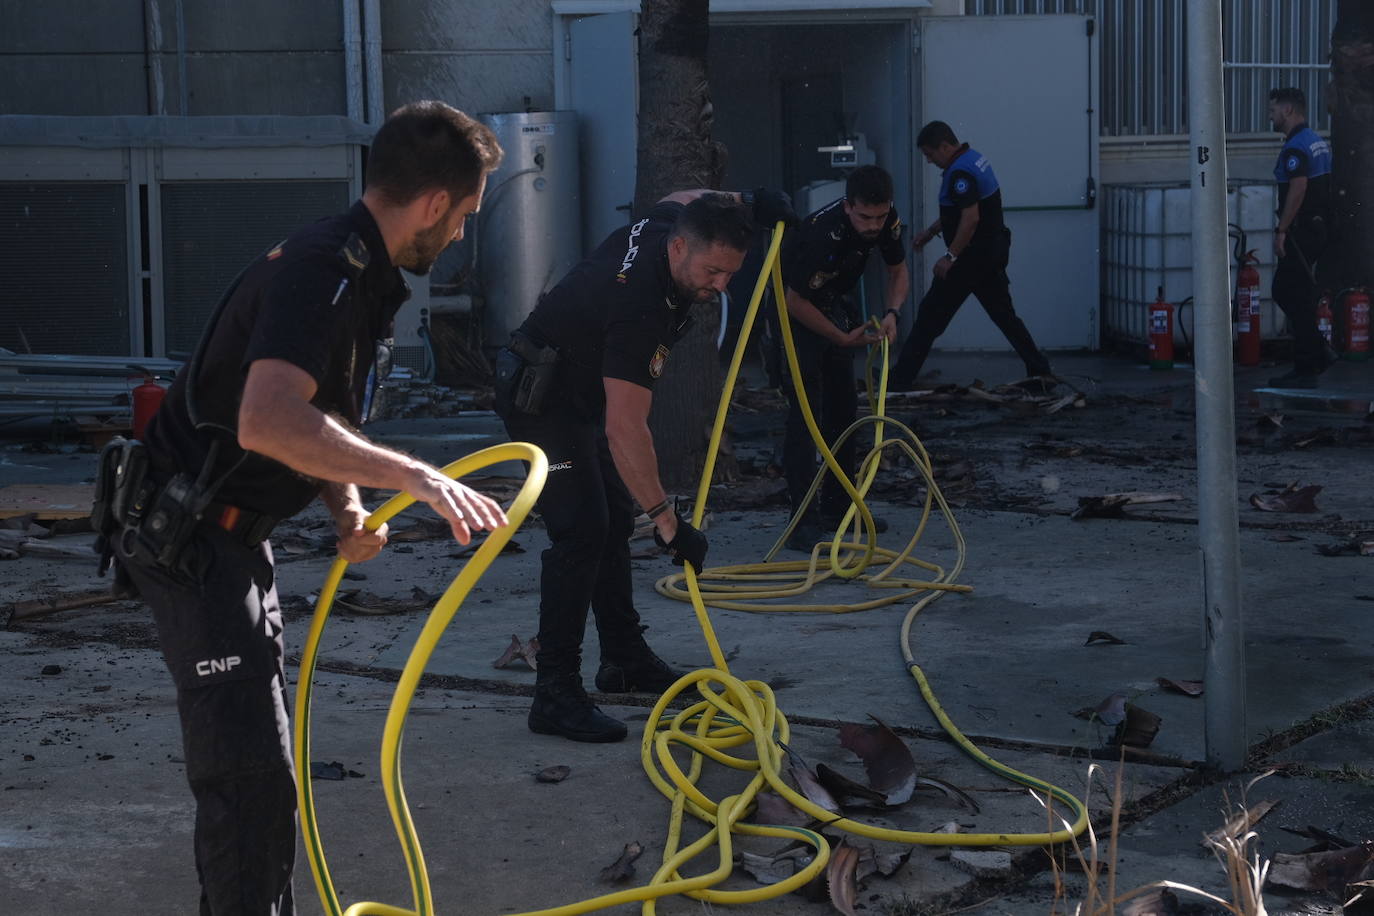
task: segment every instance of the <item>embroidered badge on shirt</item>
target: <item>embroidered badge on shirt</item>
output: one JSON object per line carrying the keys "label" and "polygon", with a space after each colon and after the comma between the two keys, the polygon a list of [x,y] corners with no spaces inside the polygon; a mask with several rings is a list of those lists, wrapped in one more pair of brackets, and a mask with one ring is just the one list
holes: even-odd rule
{"label": "embroidered badge on shirt", "polygon": [[894,224],[891,229],[891,237],[895,240],[899,240],[901,237],[901,222],[899,217],[894,222]]}
{"label": "embroidered badge on shirt", "polygon": [[954,183],[954,189],[956,193],[961,195],[967,193],[970,186],[968,180],[963,178],[957,178]]}
{"label": "embroidered badge on shirt", "polygon": [[819,289],[830,280],[837,276],[837,272],[832,272],[818,271],[809,279],[809,287],[812,289]]}
{"label": "embroidered badge on shirt", "polygon": [[657,348],[649,363],[649,372],[651,376],[656,379],[661,377],[666,361],[670,352],[669,348],[660,344]]}

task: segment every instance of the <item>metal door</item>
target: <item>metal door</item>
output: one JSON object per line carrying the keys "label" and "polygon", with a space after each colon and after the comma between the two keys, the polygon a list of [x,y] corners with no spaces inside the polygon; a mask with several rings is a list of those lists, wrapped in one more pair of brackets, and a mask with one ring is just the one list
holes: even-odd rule
{"label": "metal door", "polygon": [[624,12],[574,18],[569,25],[568,69],[570,106],[578,113],[582,169],[583,247],[588,251],[596,247],[608,234],[629,221],[636,180],[638,72],[635,13]]}
{"label": "metal door", "polygon": [[[1098,152],[1098,62],[1092,18],[1077,15],[938,17],[923,20],[920,44],[922,100],[919,122],[948,121],[960,139],[987,156],[1001,185],[1007,223],[1013,234],[1010,273],[1015,308],[1041,348],[1096,348],[1099,299],[1098,211],[1093,204]],[[971,297],[936,346],[941,348],[1004,349],[1007,343]],[[918,162],[924,169],[925,226],[938,218],[939,169]],[[927,247],[922,281],[929,283],[931,264],[943,249],[938,241]]]}

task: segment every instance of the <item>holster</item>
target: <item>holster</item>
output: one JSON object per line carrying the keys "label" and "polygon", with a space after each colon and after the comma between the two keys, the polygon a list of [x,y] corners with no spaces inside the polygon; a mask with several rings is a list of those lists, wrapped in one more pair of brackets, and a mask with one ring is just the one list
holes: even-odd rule
{"label": "holster", "polygon": [[130,528],[137,529],[153,487],[148,477],[148,458],[145,446],[140,441],[116,436],[102,448],[99,457],[91,519],[91,526],[98,536],[94,546],[99,556],[98,573],[103,576],[113,561],[115,543]]}
{"label": "holster", "polygon": [[559,354],[557,349],[539,344],[521,331],[512,332],[510,345],[498,354],[496,369],[496,382],[498,397],[509,402],[513,410],[529,415],[541,415],[554,385]]}
{"label": "holster", "polygon": [[[135,557],[172,571],[177,570],[183,551],[210,500],[198,482],[184,474],[178,474],[162,486],[152,476],[146,447],[139,441],[116,436],[100,452],[91,522],[97,536],[94,546],[99,556],[98,574],[103,576],[118,556]],[[130,580],[116,564],[115,594],[126,598],[137,595]]]}

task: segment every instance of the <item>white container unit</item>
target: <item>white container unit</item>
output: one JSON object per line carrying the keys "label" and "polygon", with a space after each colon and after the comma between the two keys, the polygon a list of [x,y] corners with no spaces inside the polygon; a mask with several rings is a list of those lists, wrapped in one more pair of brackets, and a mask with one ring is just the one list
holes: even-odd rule
{"label": "white container unit", "polygon": [[565,111],[483,114],[479,118],[493,130],[506,153],[499,168],[489,176],[476,230],[477,264],[485,299],[485,334],[488,347],[504,346],[543,294],[553,287],[580,260],[582,243],[579,191],[578,123],[576,113]]}
{"label": "white container unit", "polygon": [[[1158,185],[1105,186],[1102,201],[1102,265],[1103,343],[1147,344],[1147,313],[1162,286],[1165,301],[1176,306],[1174,329],[1176,343],[1183,344],[1193,339],[1193,315],[1192,302],[1178,310],[1178,304],[1192,295],[1191,190],[1186,186]],[[1261,331],[1264,340],[1282,336],[1283,316],[1270,297],[1275,257],[1272,250],[1277,189],[1271,184],[1240,184],[1228,190],[1228,221],[1245,233],[1245,248],[1254,249],[1259,258]],[[1236,263],[1230,259],[1230,287],[1234,298]]]}

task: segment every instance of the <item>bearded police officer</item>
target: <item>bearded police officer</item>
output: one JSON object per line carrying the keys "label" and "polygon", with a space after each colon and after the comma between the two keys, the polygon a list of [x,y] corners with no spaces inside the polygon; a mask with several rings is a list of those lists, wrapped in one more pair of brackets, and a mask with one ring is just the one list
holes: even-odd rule
{"label": "bearded police officer", "polygon": [[506,524],[501,507],[418,460],[376,445],[356,433],[376,348],[409,292],[398,267],[424,274],[478,206],[487,173],[498,165],[502,150],[488,128],[441,102],[420,102],[401,108],[380,128],[370,147],[364,196],[346,213],[302,229],[249,265],[221,301],[192,360],[176,380],[147,431],[145,483],[137,484],[135,449],[123,447],[117,472],[119,521],[106,527],[121,581],[136,586],[153,610],[165,659],[177,688],[187,776],[196,799],[195,860],[201,883],[201,914],[286,914],[293,911],[291,879],[295,849],[295,791],[283,656],[282,625],[268,535],[273,525],[320,497],[336,521],[339,554],[351,563],[375,557],[388,538],[385,527],[369,533],[357,485],[405,491],[446,518],[458,542],[467,543],[472,531]]}
{"label": "bearded police officer", "polygon": [[[893,204],[893,182],[888,172],[870,164],[856,169],[847,176],[845,196],[807,216],[797,231],[785,239],[782,264],[787,309],[806,397],[827,443],[832,443],[857,418],[854,351],[879,339],[868,328],[851,293],[862,277],[871,252],[877,248],[886,266],[885,309],[881,323],[881,335],[895,340],[897,321],[910,287],[900,218]],[[793,512],[799,510],[816,472],[817,453],[789,371],[783,374],[789,405],[784,441],[783,465]],[[798,524],[786,546],[807,551],[841,520],[850,500],[835,476],[827,475],[819,501]],[[852,435],[836,452],[837,461],[852,479],[859,440]]]}
{"label": "bearded police officer", "polygon": [[537,505],[552,542],[542,556],[536,688],[527,723],[531,731],[589,742],[618,741],[627,735],[626,725],[600,711],[586,695],[581,674],[581,650],[589,605],[595,617],[602,659],[594,684],[603,692],[662,692],[681,676],[648,648],[632,598],[629,540],[639,503],[654,524],[656,541],[679,562],[701,569],[708,549],[704,535],[671,509],[659,479],[654,446],[647,423],[654,388],[674,345],[690,323],[692,306],[714,301],[741,265],[754,233],[749,207],[760,226],[771,227],[779,219],[794,219],[786,195],[761,189],[737,195],[685,190],[665,197],[642,219],[612,234],[544,296],[498,357],[496,406],[512,439],[536,443],[549,457],[549,477]]}
{"label": "bearded police officer", "polygon": [[958,140],[949,124],[935,120],[922,127],[916,143],[928,162],[944,170],[939,195],[940,218],[914,238],[913,247],[918,251],[938,235],[943,238],[947,250],[933,263],[933,282],[918,308],[914,326],[890,375],[893,390],[913,389],[934,341],[943,333],[967,297],[972,293],[1023,361],[1027,375],[1043,387],[1053,383],[1052,369],[1013,307],[1006,270],[1009,260],[1010,232],[1004,225],[1000,185],[986,157]]}
{"label": "bearded police officer", "polygon": [[1294,368],[1287,374],[1268,380],[1272,386],[1295,388],[1316,388],[1318,376],[1328,365],[1325,343],[1318,328],[1315,270],[1329,242],[1332,158],[1330,145],[1307,124],[1305,95],[1300,88],[1288,87],[1270,90],[1268,112],[1274,129],[1285,137],[1274,171],[1278,189],[1278,220],[1273,247],[1277,259],[1272,288],[1273,298],[1287,316],[1294,339]]}

